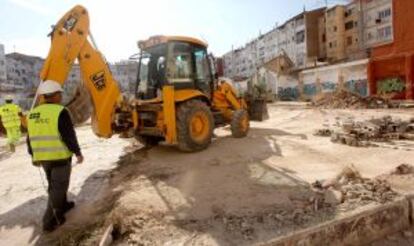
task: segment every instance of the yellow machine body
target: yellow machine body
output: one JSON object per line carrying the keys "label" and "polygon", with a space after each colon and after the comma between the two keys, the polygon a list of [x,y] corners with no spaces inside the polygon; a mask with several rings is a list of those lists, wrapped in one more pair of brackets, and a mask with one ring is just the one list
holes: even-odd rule
{"label": "yellow machine body", "polygon": [[[238,97],[233,87],[228,83],[214,78],[213,65],[207,54],[207,43],[194,38],[178,36],[155,36],[137,43],[141,51],[135,95],[133,99],[127,99],[122,95],[117,82],[112,75],[108,65],[103,56],[98,50],[90,33],[88,11],[83,7],[78,5],[73,8],[62,17],[53,28],[51,35],[51,45],[50,50],[40,75],[41,81],[52,80],[63,85],[76,59],[79,64],[84,84],[93,104],[92,125],[94,133],[98,136],[107,138],[116,133],[127,135],[132,132],[140,141],[148,143],[157,143],[161,141],[173,145],[178,145],[180,149],[187,151],[196,151],[206,148],[211,141],[213,128],[226,124],[233,124],[235,129],[243,136],[248,132],[248,117],[243,111],[247,108],[245,100]],[[141,78],[147,76],[147,81],[158,81],[156,86],[151,84],[147,85],[146,90],[139,92]],[[143,51],[151,61],[145,66],[141,63],[142,59],[146,59]],[[236,112],[240,122],[235,122]],[[37,103],[41,103],[41,97]],[[157,62],[154,57],[158,57]]]}

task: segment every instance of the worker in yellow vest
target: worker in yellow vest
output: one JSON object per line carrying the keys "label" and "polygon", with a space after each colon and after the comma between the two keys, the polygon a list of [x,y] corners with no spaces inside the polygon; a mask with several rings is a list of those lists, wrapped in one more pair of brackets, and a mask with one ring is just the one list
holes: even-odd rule
{"label": "worker in yellow vest", "polygon": [[74,207],[74,201],[67,201],[67,194],[70,179],[72,155],[74,154],[77,159],[77,163],[82,163],[83,159],[76,135],[69,113],[61,103],[63,90],[60,84],[54,81],[48,80],[41,83],[37,93],[43,96],[45,102],[31,110],[28,117],[28,136],[27,141],[29,154],[32,156],[33,165],[43,167],[48,183],[48,193],[49,195],[47,207],[43,219],[43,231],[52,231],[65,222],[65,213]]}
{"label": "worker in yellow vest", "polygon": [[22,115],[21,108],[17,105],[13,103],[13,97],[9,95],[5,99],[5,104],[0,107],[0,117],[7,134],[8,144],[11,152],[15,152],[15,145],[19,140],[21,136],[21,119]]}

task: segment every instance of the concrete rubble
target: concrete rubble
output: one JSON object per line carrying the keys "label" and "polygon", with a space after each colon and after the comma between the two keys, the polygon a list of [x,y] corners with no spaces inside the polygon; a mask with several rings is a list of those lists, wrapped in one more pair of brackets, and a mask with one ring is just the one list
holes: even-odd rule
{"label": "concrete rubble", "polygon": [[385,116],[381,118],[377,118],[365,121],[356,121],[352,119],[348,119],[341,122],[337,121],[333,126],[328,128],[318,129],[314,132],[314,135],[326,137],[330,136],[332,142],[344,144],[357,147],[377,146],[372,142],[388,142],[396,140],[414,140],[414,118],[407,121],[404,121],[400,119],[389,116]]}
{"label": "concrete rubble", "polygon": [[228,212],[218,207],[213,209],[213,216],[201,219],[194,218],[188,219],[170,219],[164,216],[156,215],[144,218],[138,214],[126,218],[123,213],[119,220],[122,233],[129,244],[141,243],[143,245],[161,244],[159,237],[149,237],[148,231],[156,232],[158,227],[163,227],[166,232],[177,231],[179,235],[183,231],[204,231],[220,227],[231,240],[241,240],[245,243],[255,241],[261,233],[268,230],[277,231],[282,235],[288,231],[295,230],[320,223],[325,218],[334,218],[338,212],[349,212],[369,204],[385,204],[393,201],[400,196],[391,189],[389,184],[384,180],[363,178],[353,165],[344,168],[334,179],[329,180],[317,181],[311,185],[311,192],[297,201],[299,206],[291,207],[270,207],[261,211],[249,212],[242,214]]}
{"label": "concrete rubble", "polygon": [[353,109],[358,109],[381,108],[392,108],[396,106],[392,103],[388,99],[376,96],[363,97],[358,94],[350,92],[346,90],[338,90],[336,91],[322,94],[314,98],[313,102],[312,102],[314,106],[323,108],[336,109],[346,109],[344,108]]}
{"label": "concrete rubble", "polygon": [[407,164],[402,164],[398,166],[390,173],[393,175],[402,175],[413,174],[414,172],[414,166]]}
{"label": "concrete rubble", "polygon": [[363,178],[353,165],[344,168],[335,178],[322,181],[317,181],[312,184],[314,189],[322,194],[323,194],[323,203],[333,206],[341,204],[343,209],[347,209],[367,204],[372,202],[381,203],[385,203],[393,200],[399,195],[392,190],[386,180]]}
{"label": "concrete rubble", "polygon": [[[307,231],[301,240],[314,240],[307,244],[289,244],[294,245],[324,245],[324,241],[315,241],[315,238],[332,240],[332,245],[340,245],[341,240],[367,238],[374,240],[387,236],[397,231],[401,234],[409,228],[400,222],[409,218],[401,208],[408,209],[408,200],[401,201],[403,192],[412,192],[414,180],[411,166],[407,164],[396,166],[402,163],[414,163],[413,156],[402,150],[370,148],[355,148],[350,152],[349,147],[330,143],[327,138],[312,137],[313,130],[321,126],[321,119],[328,123],[322,135],[330,136],[345,127],[353,126],[352,119],[361,116],[361,111],[333,111],[327,114],[323,110],[288,104],[269,107],[271,120],[255,125],[246,139],[235,139],[227,137],[230,133],[227,129],[218,129],[216,141],[205,151],[194,154],[184,154],[172,151],[166,146],[144,149],[134,141],[117,138],[103,140],[93,137],[89,126],[82,126],[77,129],[86,156],[91,164],[75,166],[70,197],[76,200],[78,207],[69,214],[67,222],[56,234],[43,236],[35,243],[42,245],[62,244],[67,245],[97,245],[105,237],[112,238],[114,245],[260,245],[270,240],[281,239]],[[37,169],[27,168],[29,158],[24,145],[18,145],[18,154],[3,159],[0,167],[3,174],[0,192],[3,196],[0,200],[2,232],[0,238],[4,245],[27,245],[33,232],[41,225],[41,214],[45,205],[44,189],[39,179]],[[389,114],[386,110],[364,111],[365,119]],[[412,118],[412,110],[397,114],[404,119]],[[341,119],[351,119],[337,124],[335,128],[331,126]],[[386,173],[384,178],[366,179]],[[96,153],[113,153],[107,157]]]}

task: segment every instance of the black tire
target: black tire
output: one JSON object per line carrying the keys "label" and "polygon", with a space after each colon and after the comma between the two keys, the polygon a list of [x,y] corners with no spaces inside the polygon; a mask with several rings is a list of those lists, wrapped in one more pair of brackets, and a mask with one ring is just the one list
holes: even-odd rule
{"label": "black tire", "polygon": [[231,123],[231,132],[233,137],[238,138],[246,137],[250,127],[249,119],[249,116],[247,111],[243,109],[239,109],[241,110],[236,110],[233,114],[232,120]]}
{"label": "black tire", "polygon": [[[214,125],[214,121],[212,113],[209,107],[203,102],[199,100],[191,100],[183,103],[178,106],[176,114],[177,122],[177,130],[178,146],[179,150],[186,152],[193,152],[202,150],[206,148],[210,145],[213,133]],[[192,125],[195,119],[200,119],[201,124],[199,130],[198,130],[194,130]],[[201,133],[194,133],[195,131],[199,131]],[[197,136],[192,136],[195,134],[200,134]]]}
{"label": "black tire", "polygon": [[158,145],[163,139],[159,137],[155,136],[143,136],[137,135],[135,136],[136,140],[137,140],[146,147],[153,147]]}

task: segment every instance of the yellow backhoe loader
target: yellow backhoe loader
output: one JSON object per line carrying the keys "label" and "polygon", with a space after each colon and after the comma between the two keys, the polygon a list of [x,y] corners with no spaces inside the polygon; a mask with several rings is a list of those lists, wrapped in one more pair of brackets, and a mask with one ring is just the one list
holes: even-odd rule
{"label": "yellow backhoe loader", "polygon": [[[207,52],[207,44],[194,38],[175,36],[155,36],[137,43],[140,51],[135,57],[138,61],[138,71],[134,98],[127,98],[121,94],[119,87],[102,55],[98,50],[90,33],[88,12],[83,6],[76,6],[61,18],[50,33],[51,41],[51,47],[40,76],[41,81],[52,80],[63,85],[74,62],[78,59],[84,85],[91,99],[93,107],[92,120],[92,127],[95,134],[101,137],[108,138],[117,133],[123,134],[132,133],[141,142],[148,145],[153,145],[162,141],[168,144],[177,146],[180,150],[190,152],[205,149],[211,142],[214,127],[230,125],[233,137],[244,137],[249,131],[249,117],[245,100],[237,97],[234,88],[229,84],[215,77],[213,59]],[[72,103],[77,105],[78,99],[74,99]],[[38,103],[43,100],[39,98],[34,103]]]}

